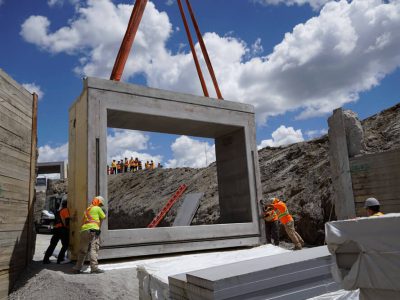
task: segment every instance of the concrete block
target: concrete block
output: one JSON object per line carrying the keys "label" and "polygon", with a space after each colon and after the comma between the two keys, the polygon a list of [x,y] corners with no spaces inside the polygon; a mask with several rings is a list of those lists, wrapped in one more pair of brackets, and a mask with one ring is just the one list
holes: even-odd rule
{"label": "concrete block", "polygon": [[169,277],[170,288],[173,292],[189,299],[304,299],[340,289],[339,285],[334,282],[330,274],[331,262],[331,257],[326,247],[318,247],[300,251],[248,260],[200,270],[187,273],[186,278],[181,274],[174,277]]}
{"label": "concrete block", "polygon": [[[108,192],[106,166],[107,162],[107,128],[116,128],[211,138],[215,140],[216,147],[218,188],[221,217],[224,224],[185,227],[177,226],[168,228],[109,230],[107,219],[102,226],[102,243],[100,251],[100,258],[108,258],[189,251],[237,246],[253,246],[262,242],[260,227],[263,221],[258,217],[259,211],[258,203],[262,196],[255,133],[255,125],[254,108],[247,104],[231,102],[143,87],[125,83],[93,78],[87,78],[80,96],[70,109],[69,174],[69,190],[70,208],[72,215],[81,215],[92,197],[99,194],[107,198]],[[73,259],[78,252],[80,219],[75,217],[71,223],[71,250]]]}
{"label": "concrete block", "polygon": [[179,208],[177,215],[174,221],[173,226],[190,226],[190,225],[195,214],[199,206],[200,200],[203,197],[204,193],[192,193],[185,196],[182,204]]}

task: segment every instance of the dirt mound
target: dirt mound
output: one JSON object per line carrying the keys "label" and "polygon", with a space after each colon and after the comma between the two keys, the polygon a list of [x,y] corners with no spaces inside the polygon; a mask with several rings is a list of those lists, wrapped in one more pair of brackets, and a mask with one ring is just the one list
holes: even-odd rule
{"label": "dirt mound", "polygon": [[[128,173],[108,176],[109,208],[109,229],[142,228],[147,226],[162,208],[168,200],[183,183],[188,186],[186,193],[199,192],[203,192],[204,196],[199,208],[192,223],[193,225],[218,223],[219,217],[218,192],[217,189],[216,168],[215,164],[207,168],[199,169],[185,168],[144,170],[133,173]],[[181,202],[177,202],[158,226],[170,226],[173,222]]]}
{"label": "dirt mound", "polygon": [[136,272],[132,269],[115,270],[107,271],[106,273],[97,275],[84,274],[78,275],[71,273],[72,265],[46,265],[49,269],[44,269],[42,262],[33,262],[28,268],[22,277],[18,279],[17,285],[14,287],[14,291],[9,296],[8,300],[15,300],[30,299],[34,300],[51,299],[76,300],[100,299],[104,300],[113,299],[134,299],[137,294],[136,281]]}

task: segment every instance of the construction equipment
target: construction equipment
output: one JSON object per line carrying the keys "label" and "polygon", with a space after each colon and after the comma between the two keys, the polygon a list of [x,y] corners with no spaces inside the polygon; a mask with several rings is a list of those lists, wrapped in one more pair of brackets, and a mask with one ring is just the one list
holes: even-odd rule
{"label": "construction equipment", "polygon": [[187,188],[188,187],[184,184],[182,184],[177,190],[174,195],[170,198],[162,209],[157,215],[151,222],[147,227],[148,228],[155,228],[161,221],[177,200],[180,198]]}
{"label": "construction equipment", "polygon": [[[136,0],[128,25],[127,29],[122,42],[117,56],[115,61],[110,80],[118,81],[122,78],[123,71],[131,49],[140,23],[148,0]],[[189,0],[185,0],[200,46],[205,61],[213,83],[218,99],[222,100],[223,99],[206,47],[192,8],[190,4]],[[201,69],[197,56],[190,31],[185,15],[181,0],[177,0],[178,4],[188,39],[198,75],[202,88],[205,97],[209,97],[209,95]]]}

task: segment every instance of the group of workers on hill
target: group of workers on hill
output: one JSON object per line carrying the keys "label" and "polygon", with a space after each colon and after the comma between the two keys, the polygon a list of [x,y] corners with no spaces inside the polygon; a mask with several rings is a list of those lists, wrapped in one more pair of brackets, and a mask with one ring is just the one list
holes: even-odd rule
{"label": "group of workers on hill", "polygon": [[[137,158],[137,156],[134,160],[132,156],[129,160],[125,156],[125,160],[122,159],[117,161],[115,160],[111,161],[111,166],[107,164],[107,173],[108,175],[124,173],[133,172],[135,172],[143,169],[142,161]],[[150,162],[148,160],[144,165],[144,169],[146,170],[150,170],[155,169],[155,164],[152,159]],[[157,168],[162,168],[162,167],[161,163],[158,163]]]}
{"label": "group of workers on hill", "polygon": [[[293,218],[289,212],[285,203],[281,200],[277,198],[271,198],[268,200],[261,200],[260,203],[263,209],[263,215],[262,217],[265,221],[265,225],[266,237],[267,243],[272,243],[277,246],[279,245],[279,223],[282,224],[287,234],[293,243],[294,245],[294,250],[300,250],[304,245],[304,241],[297,231],[295,229],[294,222]],[[375,198],[369,198],[365,200],[364,206],[368,217],[376,217],[384,215],[380,210],[380,205],[379,201]]]}

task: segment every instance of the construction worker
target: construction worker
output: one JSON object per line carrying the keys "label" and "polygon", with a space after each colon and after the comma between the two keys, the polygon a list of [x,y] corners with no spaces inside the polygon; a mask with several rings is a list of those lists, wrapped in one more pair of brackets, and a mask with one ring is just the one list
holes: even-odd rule
{"label": "construction worker", "polygon": [[142,170],[142,163],[139,159],[138,164],[138,170]]}
{"label": "construction worker", "polygon": [[68,248],[69,244],[69,227],[70,215],[69,211],[67,207],[67,200],[63,200],[60,209],[56,212],[55,226],[53,230],[53,235],[51,239],[50,244],[45,253],[43,260],[43,264],[50,264],[50,259],[60,239],[61,240],[62,246],[57,258],[57,263],[59,264],[64,261],[66,252]]}
{"label": "construction worker", "polygon": [[127,173],[128,172],[129,164],[128,158],[125,157],[124,168],[124,172]]}
{"label": "construction worker", "polygon": [[303,245],[304,245],[304,242],[300,235],[296,232],[294,225],[294,221],[292,217],[289,213],[286,204],[282,201],[277,198],[271,198],[270,201],[273,202],[267,206],[277,211],[278,217],[280,221],[283,225],[285,229],[286,232],[291,240],[294,244],[294,250],[301,250]]}
{"label": "construction worker", "polygon": [[134,169],[135,161],[132,156],[129,161],[129,172],[134,172]]}
{"label": "construction worker", "polygon": [[117,164],[115,160],[113,160],[111,164],[111,167],[113,171],[113,174],[117,174]]}
{"label": "construction worker", "polygon": [[367,198],[364,205],[368,217],[373,217],[385,215],[381,212],[380,211],[380,205],[379,201],[375,198]]}
{"label": "construction worker", "polygon": [[272,244],[272,239],[275,246],[279,246],[279,221],[278,216],[275,210],[267,205],[266,205],[265,201],[261,200],[261,204],[263,208],[263,217],[262,217],[265,221],[265,225],[266,237],[267,243]]}
{"label": "construction worker", "polygon": [[90,206],[84,211],[83,224],[80,230],[80,249],[77,262],[73,269],[76,274],[80,273],[84,263],[87,254],[89,254],[90,265],[91,269],[91,273],[104,273],[104,271],[98,268],[98,253],[100,245],[100,230],[102,221],[107,217],[101,207],[104,205],[104,198],[101,196],[97,196],[93,198]]}
{"label": "construction worker", "polygon": [[152,159],[149,165],[149,169],[152,170],[155,168],[155,164],[154,163]]}
{"label": "construction worker", "polygon": [[120,174],[122,172],[121,167],[121,161],[118,161],[116,166],[117,170],[117,174]]}
{"label": "construction worker", "polygon": [[134,172],[138,170],[139,168],[139,161],[137,157],[136,157],[134,161],[133,170]]}
{"label": "construction worker", "polygon": [[146,161],[145,166],[145,170],[148,170],[149,168],[149,163],[150,162]]}
{"label": "construction worker", "polygon": [[162,168],[163,167],[160,162],[159,162],[157,166],[157,168]]}

